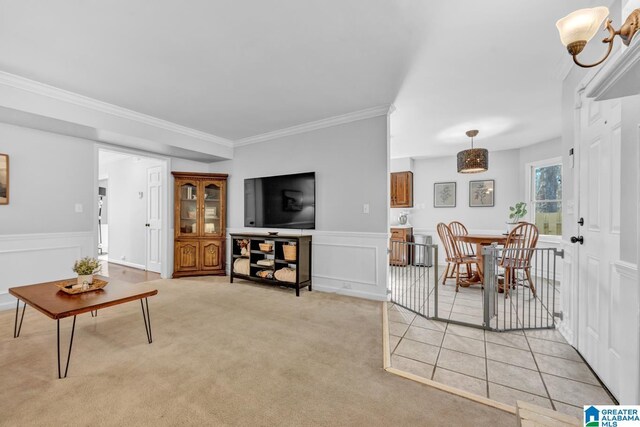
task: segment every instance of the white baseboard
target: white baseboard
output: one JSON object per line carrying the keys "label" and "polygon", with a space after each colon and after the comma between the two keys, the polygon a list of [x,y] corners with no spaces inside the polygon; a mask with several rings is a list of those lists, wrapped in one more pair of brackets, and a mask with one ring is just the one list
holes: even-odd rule
{"label": "white baseboard", "polygon": [[108,258],[108,263],[111,263],[128,267],[144,270],[146,269],[146,266],[141,264],[134,263],[127,261]]}

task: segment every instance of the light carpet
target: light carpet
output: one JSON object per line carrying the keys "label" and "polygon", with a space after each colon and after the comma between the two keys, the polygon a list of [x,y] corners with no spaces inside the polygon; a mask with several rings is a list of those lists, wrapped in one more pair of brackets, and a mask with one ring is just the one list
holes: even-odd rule
{"label": "light carpet", "polygon": [[[382,303],[318,292],[303,292],[300,299],[290,290],[239,282],[230,285],[226,277],[152,281],[160,293],[149,299],[154,343],[147,343],[140,305],[137,301],[101,310],[97,318],[92,318],[89,313],[78,316],[68,379],[57,380],[55,322],[28,306],[20,338],[12,339],[14,310],[0,312],[0,425],[224,425],[279,426],[400,425],[511,426],[516,423],[513,415],[386,373],[382,366]],[[63,319],[63,352],[68,343],[72,319]]]}

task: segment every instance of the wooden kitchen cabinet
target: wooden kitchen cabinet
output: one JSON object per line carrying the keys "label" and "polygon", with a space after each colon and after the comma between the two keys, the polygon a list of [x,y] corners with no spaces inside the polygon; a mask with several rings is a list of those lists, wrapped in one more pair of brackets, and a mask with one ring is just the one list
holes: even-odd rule
{"label": "wooden kitchen cabinet", "polygon": [[413,242],[413,228],[409,227],[404,227],[402,228],[391,228],[390,253],[390,265],[399,266],[405,266],[411,263],[411,258],[412,252],[410,246],[412,245],[406,245],[398,242]]}
{"label": "wooden kitchen cabinet", "polygon": [[413,207],[413,173],[409,171],[399,172],[391,173],[391,187],[390,191],[391,199],[391,208],[406,208]]}
{"label": "wooden kitchen cabinet", "polygon": [[175,235],[174,246],[174,270],[173,277],[193,276],[198,275],[225,275],[226,211],[226,200],[227,174],[172,172],[175,179],[174,208]]}

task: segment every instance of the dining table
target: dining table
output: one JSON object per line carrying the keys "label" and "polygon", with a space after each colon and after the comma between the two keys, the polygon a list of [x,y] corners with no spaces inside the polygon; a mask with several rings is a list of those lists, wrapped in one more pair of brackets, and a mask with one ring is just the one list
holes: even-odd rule
{"label": "dining table", "polygon": [[465,235],[458,235],[453,237],[458,241],[477,245],[476,246],[476,256],[478,260],[478,266],[477,270],[467,282],[470,284],[482,284],[484,280],[484,264],[483,247],[496,243],[499,245],[503,245],[507,243],[508,234],[467,234]]}

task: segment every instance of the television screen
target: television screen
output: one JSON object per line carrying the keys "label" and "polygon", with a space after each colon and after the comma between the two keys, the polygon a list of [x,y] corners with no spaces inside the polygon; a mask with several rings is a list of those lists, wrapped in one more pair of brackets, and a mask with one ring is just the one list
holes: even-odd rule
{"label": "television screen", "polygon": [[251,227],[278,228],[315,229],[315,172],[297,174],[245,179],[244,186],[244,201],[245,227]]}

